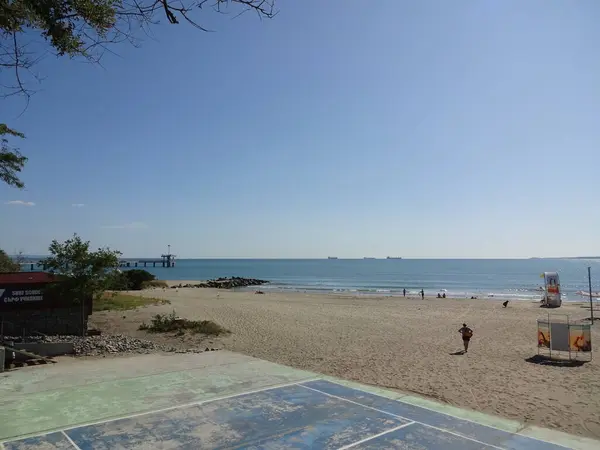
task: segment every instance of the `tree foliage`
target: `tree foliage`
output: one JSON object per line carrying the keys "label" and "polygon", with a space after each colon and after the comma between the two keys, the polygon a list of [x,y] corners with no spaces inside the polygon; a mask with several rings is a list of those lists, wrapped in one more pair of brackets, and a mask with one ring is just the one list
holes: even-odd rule
{"label": "tree foliage", "polygon": [[129,269],[116,274],[111,283],[110,290],[142,290],[147,282],[154,281],[156,277],[148,271],[141,269]]}
{"label": "tree foliage", "polygon": [[134,290],[139,290],[143,289],[145,283],[152,281],[154,281],[156,277],[148,271],[141,269],[131,269],[124,271],[124,273],[129,282],[129,289]]}
{"label": "tree foliage", "polygon": [[9,256],[4,250],[0,249],[0,273],[12,272],[16,272],[20,271],[20,265]]}
{"label": "tree foliage", "polygon": [[19,188],[23,188],[24,184],[20,179],[18,175],[22,170],[27,160],[25,156],[21,155],[18,149],[12,148],[9,144],[7,136],[11,136],[15,137],[24,138],[23,134],[9,128],[4,124],[0,124],[0,181],[12,186]]}
{"label": "tree foliage", "polygon": [[[275,15],[274,0],[0,0],[0,96],[25,95],[28,99],[32,92],[26,77],[36,77],[31,68],[47,53],[74,58],[81,57],[93,62],[98,62],[110,44],[125,42],[137,44],[139,32],[145,33],[164,16],[171,25],[185,22],[203,31],[208,31],[197,16],[202,12],[211,11],[221,13],[233,12],[238,15],[251,10],[261,17],[270,18]],[[0,135],[2,142],[0,153],[0,180],[14,187],[23,188],[23,182],[17,177],[27,160],[17,150],[11,149],[3,136],[8,135],[24,137],[0,122]],[[38,45],[40,36],[42,40],[42,46]],[[5,85],[4,80],[11,80]]]}
{"label": "tree foliage", "polygon": [[99,298],[110,286],[115,272],[119,265],[120,252],[101,247],[95,251],[91,251],[89,241],[84,241],[76,234],[71,238],[61,243],[54,239],[49,247],[50,256],[40,262],[52,273],[64,276],[64,281],[58,284],[56,288],[61,290],[61,295],[69,295],[80,301],[90,298]]}
{"label": "tree foliage", "polygon": [[185,22],[203,31],[209,31],[202,25],[198,16],[201,12],[234,13],[238,15],[247,11],[253,11],[261,17],[271,18],[276,14],[273,0],[38,0],[0,0],[0,73],[8,71],[14,76],[13,84],[5,87],[4,95],[29,93],[22,77],[23,71],[27,72],[40,59],[39,46],[32,50],[30,44],[35,43],[34,37],[40,36],[48,49],[57,56],[82,57],[96,61],[101,57],[109,44],[124,42],[136,43],[140,32],[148,31],[150,26],[158,24],[162,16],[171,24]]}

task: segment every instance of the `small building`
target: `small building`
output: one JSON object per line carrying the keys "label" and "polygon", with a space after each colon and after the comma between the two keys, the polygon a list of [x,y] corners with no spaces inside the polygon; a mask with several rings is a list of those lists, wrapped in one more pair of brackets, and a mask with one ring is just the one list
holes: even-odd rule
{"label": "small building", "polygon": [[51,288],[61,282],[61,277],[47,272],[12,272],[10,273],[0,273],[0,336],[23,336],[40,334],[55,335],[83,335],[87,329],[87,320],[92,311],[92,299],[82,302],[77,301],[65,294],[61,294]]}
{"label": "small building", "polygon": [[18,284],[20,285],[33,284],[37,285],[51,283],[56,281],[57,277],[53,274],[46,272],[39,271],[37,272],[16,272],[0,273],[0,286],[8,284]]}

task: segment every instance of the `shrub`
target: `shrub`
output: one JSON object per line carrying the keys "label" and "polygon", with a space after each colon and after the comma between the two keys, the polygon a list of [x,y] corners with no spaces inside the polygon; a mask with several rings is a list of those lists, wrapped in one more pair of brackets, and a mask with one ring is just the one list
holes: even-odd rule
{"label": "shrub", "polygon": [[128,280],[128,288],[131,290],[139,290],[143,289],[143,284],[147,282],[154,281],[156,277],[148,271],[141,269],[131,269],[122,272]]}
{"label": "shrub", "polygon": [[132,310],[141,307],[164,304],[170,304],[170,301],[162,299],[139,297],[133,295],[112,293],[105,293],[101,298],[94,300],[93,307],[93,311],[117,311]]}
{"label": "shrub", "polygon": [[154,275],[145,270],[139,269],[132,269],[115,272],[111,275],[109,289],[114,291],[129,290],[141,290],[149,286],[149,283],[157,283],[157,286],[162,287],[166,287],[166,283],[156,280]]}
{"label": "shrub", "polygon": [[162,280],[152,280],[150,281],[146,281],[142,283],[142,289],[155,288],[168,288],[169,286],[167,282]]}
{"label": "shrub", "polygon": [[212,321],[202,320],[204,321],[193,321],[186,319],[179,318],[174,311],[170,314],[158,314],[153,317],[150,324],[142,323],[139,327],[139,329],[154,333],[176,332],[180,335],[187,330],[194,333],[219,336],[217,335],[228,334],[229,331],[216,323]]}
{"label": "shrub", "polygon": [[127,277],[124,272],[118,271],[113,271],[108,277],[108,282],[107,289],[114,291],[123,291],[129,289],[129,281]]}

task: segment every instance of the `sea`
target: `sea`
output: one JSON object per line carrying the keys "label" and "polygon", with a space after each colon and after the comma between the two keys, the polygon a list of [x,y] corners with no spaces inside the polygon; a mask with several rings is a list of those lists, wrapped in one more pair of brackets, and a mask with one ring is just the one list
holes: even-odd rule
{"label": "sea", "polygon": [[600,259],[368,259],[178,259],[173,268],[151,267],[145,268],[160,279],[177,280],[199,280],[235,276],[269,280],[269,284],[261,287],[262,290],[380,296],[400,296],[405,288],[409,294],[417,294],[422,288],[427,296],[445,293],[447,297],[491,299],[540,300],[543,283],[542,272],[559,272],[564,301],[584,301],[590,299],[580,291],[588,292],[588,267],[591,267],[593,293],[600,291]]}

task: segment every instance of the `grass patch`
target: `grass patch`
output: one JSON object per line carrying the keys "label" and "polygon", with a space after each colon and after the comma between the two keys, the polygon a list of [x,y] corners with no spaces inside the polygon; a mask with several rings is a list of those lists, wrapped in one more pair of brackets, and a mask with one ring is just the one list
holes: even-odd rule
{"label": "grass patch", "polygon": [[142,289],[157,288],[169,288],[169,286],[167,282],[162,280],[154,280],[150,281],[146,281],[141,284]]}
{"label": "grass patch", "polygon": [[216,336],[229,333],[229,331],[216,323],[212,321],[205,320],[201,321],[195,321],[179,318],[174,311],[169,314],[158,314],[153,317],[150,324],[142,323],[138,329],[154,333],[176,332],[180,335],[187,331],[197,334],[215,335]]}
{"label": "grass patch", "polygon": [[93,302],[93,311],[118,311],[131,310],[145,306],[161,304],[170,304],[170,301],[161,299],[151,298],[147,298],[128,294],[114,293],[105,293],[103,297]]}

